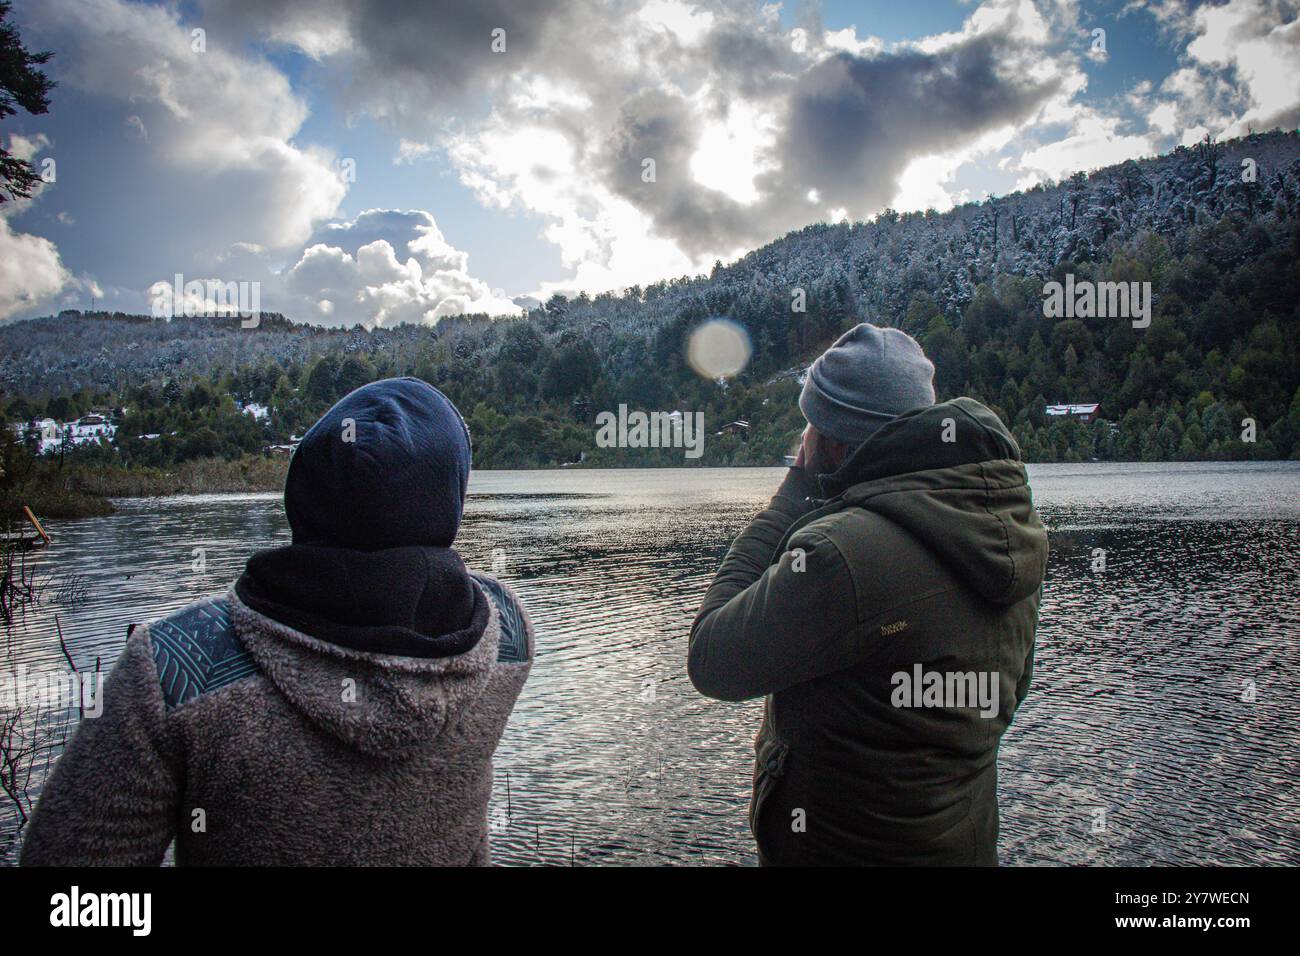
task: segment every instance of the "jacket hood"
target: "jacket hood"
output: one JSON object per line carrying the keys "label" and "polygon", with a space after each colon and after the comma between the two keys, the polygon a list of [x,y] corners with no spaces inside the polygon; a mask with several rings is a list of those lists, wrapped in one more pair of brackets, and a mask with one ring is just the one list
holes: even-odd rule
{"label": "jacket hood", "polygon": [[1038,590],[1042,583],[1048,554],[1047,532],[1035,512],[1027,476],[1017,444],[998,417],[981,403],[967,397],[909,411],[880,428],[833,474],[821,476],[822,487],[836,507],[859,506],[876,513],[904,528],[959,574],[985,599],[1003,605],[1018,602]]}
{"label": "jacket hood", "polygon": [[449,399],[430,384],[416,378],[384,379],[354,390],[333,406],[306,433],[292,457],[285,485],[284,503],[294,542],[371,550],[417,545],[449,547],[454,542],[461,521],[471,462],[470,436],[462,417]]}
{"label": "jacket hood", "polygon": [[261,670],[307,719],[358,749],[381,756],[399,755],[438,736],[463,708],[481,693],[496,659],[499,629],[495,604],[469,574],[459,556],[450,548],[408,547],[371,551],[293,544],[253,555],[232,591],[232,615],[241,638]]}
{"label": "jacket hood", "polygon": [[498,610],[477,584],[471,581],[484,603],[486,618],[477,641],[464,653],[439,657],[413,657],[376,653],[341,646],[312,636],[249,608],[234,588],[228,595],[232,619],[242,642],[257,663],[259,671],[315,726],[355,749],[376,758],[397,759],[431,744],[452,728],[486,691],[497,659],[500,628]]}
{"label": "jacket hood", "polygon": [[438,657],[467,652],[479,638],[487,621],[487,601],[472,581],[460,557],[453,549],[441,547],[403,547],[372,551],[314,545],[292,545],[259,552],[251,557],[235,587],[244,604],[288,626],[333,644],[367,652],[420,657]]}

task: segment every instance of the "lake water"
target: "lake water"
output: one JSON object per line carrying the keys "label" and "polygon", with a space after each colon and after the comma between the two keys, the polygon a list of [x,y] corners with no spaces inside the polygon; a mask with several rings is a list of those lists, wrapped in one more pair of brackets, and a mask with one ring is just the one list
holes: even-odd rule
{"label": "lake water", "polygon": [[[1005,738],[1001,752],[1002,860],[1007,864],[1300,864],[1300,724],[1296,716],[1300,674],[1300,463],[1047,465],[1030,467],[1036,502],[1051,532],[1052,549],[1041,614],[1034,688]],[[760,703],[730,704],[704,700],[690,686],[684,667],[688,625],[730,539],[769,499],[782,469],[676,470],[476,472],[459,548],[472,566],[498,569],[527,602],[538,631],[537,661],[498,751],[493,814],[495,859],[514,864],[754,863],[745,812]],[[287,526],[276,494],[121,501],[113,517],[51,523],[56,545],[36,559],[49,581],[85,585],[81,601],[53,586],[7,637],[13,660],[48,669],[60,667],[54,613],[81,668],[93,668],[97,655],[110,667],[129,627],[226,587],[250,551],[288,540]],[[1105,549],[1105,570],[1094,570],[1095,549]]]}

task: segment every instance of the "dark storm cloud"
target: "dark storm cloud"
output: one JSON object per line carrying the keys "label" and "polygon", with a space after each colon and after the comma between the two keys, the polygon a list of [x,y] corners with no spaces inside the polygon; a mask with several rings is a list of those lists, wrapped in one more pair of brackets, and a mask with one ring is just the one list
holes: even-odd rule
{"label": "dark storm cloud", "polygon": [[[709,27],[695,42],[683,42],[673,33],[633,29],[631,20],[643,5],[633,0],[483,0],[470,4],[448,0],[334,0],[304,9],[290,0],[242,1],[212,9],[259,34],[305,44],[343,37],[324,57],[330,82],[344,74],[343,100],[352,108],[392,120],[407,136],[432,135],[441,122],[471,123],[489,104],[505,124],[537,122],[535,108],[490,94],[512,81],[536,76],[581,91],[591,101],[583,108],[545,108],[544,124],[569,140],[580,165],[573,176],[592,178],[651,217],[654,231],[696,258],[754,246],[841,206],[854,216],[869,216],[895,197],[900,175],[914,158],[961,147],[991,129],[1027,118],[1058,86],[1025,79],[1026,43],[1004,32],[978,33],[932,53],[912,49],[866,57],[826,49],[816,11],[804,11],[806,51],[792,50],[791,35],[774,17],[756,16],[751,2],[719,0],[697,4]],[[696,182],[690,164],[704,131],[725,119],[732,100],[760,103],[777,119],[776,139],[754,184],[760,197],[748,205]],[[491,35],[497,27],[506,30],[507,54],[491,53]],[[643,160],[655,160],[655,182],[643,182]]]}
{"label": "dark storm cloud", "polygon": [[800,78],[789,101],[788,115],[778,147],[779,170],[766,185],[772,190],[816,188],[826,204],[854,209],[877,208],[894,196],[899,176],[913,158],[957,148],[991,129],[1024,120],[1058,89],[1058,82],[1033,83],[1011,73],[1012,41],[1002,34],[980,35],[937,53],[910,51],[867,59],[842,53],[822,61]]}
{"label": "dark storm cloud", "polygon": [[768,30],[756,30],[752,24],[735,20],[725,20],[712,30],[704,41],[702,53],[715,71],[727,79],[729,90],[744,97],[762,98],[781,88],[784,80],[806,68],[806,63],[793,51],[788,37]]}
{"label": "dark storm cloud", "polygon": [[[356,66],[361,79],[409,102],[410,96],[472,93],[496,79],[500,73],[533,66],[540,53],[552,45],[556,34],[568,28],[585,4],[564,0],[475,0],[470,4],[457,0],[367,0],[352,7],[351,32],[356,44]],[[492,51],[493,30],[505,30],[505,53]]]}
{"label": "dark storm cloud", "polygon": [[[779,91],[785,100],[783,121],[769,160],[773,169],[755,180],[761,199],[745,205],[695,182],[688,167],[703,125],[711,121],[679,97],[659,92],[636,97],[625,103],[609,136],[604,167],[611,188],[653,218],[658,233],[672,238],[691,254],[758,244],[804,224],[821,209],[840,207],[864,217],[888,204],[896,194],[900,176],[914,158],[958,148],[991,129],[1026,119],[1058,89],[1058,82],[1033,83],[1010,69],[1016,51],[1009,36],[987,33],[934,53],[913,50],[867,58],[844,52],[827,56],[795,78],[766,77],[765,86]],[[753,63],[752,48],[732,37],[711,47],[713,54],[731,48],[748,69]],[[644,183],[641,164],[646,156],[656,160],[656,182]],[[814,188],[820,196],[815,208],[806,197]],[[749,85],[765,83],[757,73]]]}
{"label": "dark storm cloud", "polygon": [[[326,44],[324,55],[334,59],[326,79],[333,84],[345,75],[340,92],[348,104],[371,114],[397,118],[415,125],[445,117],[430,114],[432,109],[453,104],[461,107],[510,73],[540,69],[547,54],[562,50],[565,37],[579,33],[596,7],[595,0],[363,0],[326,0],[304,4],[297,0],[211,0],[205,6],[205,20],[299,44],[312,53],[312,42],[338,35],[346,40],[340,48]],[[504,52],[493,52],[494,30],[504,30]],[[582,49],[575,44],[568,56],[582,56]]]}
{"label": "dark storm cloud", "polygon": [[[653,217],[658,232],[678,239],[689,250],[729,248],[737,235],[746,231],[744,207],[718,192],[701,187],[694,179],[690,165],[705,118],[697,115],[683,98],[666,92],[654,91],[635,96],[623,105],[609,142],[602,171],[610,188]],[[653,161],[653,180],[648,180],[647,160]]]}

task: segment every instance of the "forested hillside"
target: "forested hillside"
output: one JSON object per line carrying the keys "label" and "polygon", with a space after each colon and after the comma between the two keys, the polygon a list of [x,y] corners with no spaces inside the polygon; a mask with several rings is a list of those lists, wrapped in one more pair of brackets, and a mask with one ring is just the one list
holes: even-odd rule
{"label": "forested hillside", "polygon": [[[1300,457],[1300,134],[1277,132],[1188,148],[940,213],[882,214],[872,223],[810,225],[705,276],[661,282],[615,295],[556,297],[524,318],[459,317],[428,326],[326,331],[265,314],[258,329],[241,329],[238,320],[183,318],[171,320],[71,312],[0,328],[0,400],[9,423],[46,415],[64,420],[98,405],[124,409],[116,449],[82,449],[75,454],[159,465],[208,456],[236,457],[297,436],[340,394],[377,376],[414,373],[451,395],[471,421],[478,467],[548,466],[586,456],[589,464],[774,464],[792,447],[802,423],[795,406],[798,371],[841,332],[860,320],[899,326],[917,337],[936,364],[940,398],[968,394],[990,405],[1011,424],[1029,460],[1259,458]],[[594,416],[621,403],[644,410],[704,411],[708,437],[703,458],[686,462],[680,452],[596,449]],[[1054,319],[1043,317],[1043,283],[1069,274],[1080,280],[1150,282],[1154,297],[1151,325],[1141,329],[1122,318]],[[747,329],[755,351],[747,369],[726,384],[699,377],[686,363],[683,346],[692,329],[715,315],[731,318]],[[1100,402],[1099,422],[1046,420],[1045,404]],[[239,413],[236,401],[270,405],[266,424]],[[751,422],[748,436],[713,434],[734,418]],[[1256,441],[1241,440],[1246,418],[1256,423]]]}

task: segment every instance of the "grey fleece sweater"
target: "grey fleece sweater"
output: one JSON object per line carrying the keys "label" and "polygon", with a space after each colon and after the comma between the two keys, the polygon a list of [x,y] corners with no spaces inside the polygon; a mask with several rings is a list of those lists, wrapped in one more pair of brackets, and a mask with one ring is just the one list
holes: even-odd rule
{"label": "grey fleece sweater", "polygon": [[157,865],[174,838],[179,865],[487,865],[490,861],[487,817],[494,751],[532,664],[535,637],[526,612],[508,587],[484,575],[475,575],[491,606],[486,629],[473,648],[455,657],[423,658],[376,655],[328,644],[268,618],[243,605],[233,591],[135,630],[105,684],[103,714],[83,721],[47,783],[20,856],[22,865]]}

